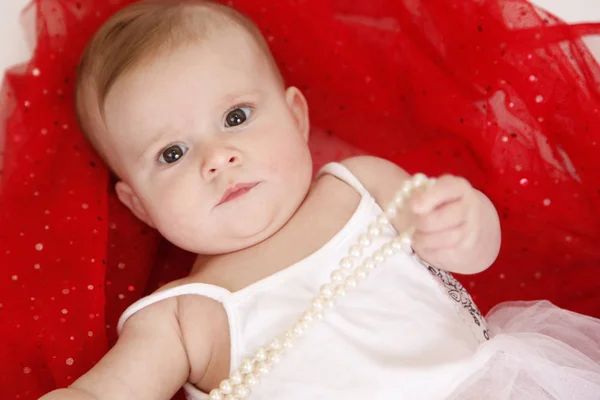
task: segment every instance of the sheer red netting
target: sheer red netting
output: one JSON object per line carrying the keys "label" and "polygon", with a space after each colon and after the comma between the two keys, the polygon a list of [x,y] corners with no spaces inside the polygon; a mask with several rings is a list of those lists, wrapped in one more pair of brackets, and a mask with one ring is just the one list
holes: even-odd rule
{"label": "sheer red netting", "polygon": [[[463,174],[494,201],[503,221],[503,249],[495,266],[480,275],[460,278],[485,311],[502,300],[547,298],[560,306],[600,318],[600,144],[600,69],[582,42],[582,35],[600,33],[600,25],[569,26],[521,0],[453,1],[378,0],[355,2],[345,0],[263,1],[239,0],[232,3],[259,23],[289,84],[299,86],[308,97],[315,136],[313,147],[316,165],[362,151],[391,159],[410,172]],[[116,201],[108,171],[80,136],[73,110],[73,83],[79,55],[94,30],[127,1],[73,0],[37,0],[29,12],[34,13],[37,47],[31,62],[9,73],[2,92],[2,135],[3,167],[0,190],[0,398],[5,399],[33,399],[56,387],[66,386],[91,367],[115,340],[116,319],[127,306],[162,283],[185,274],[192,258],[162,241],[156,233],[138,222]]]}

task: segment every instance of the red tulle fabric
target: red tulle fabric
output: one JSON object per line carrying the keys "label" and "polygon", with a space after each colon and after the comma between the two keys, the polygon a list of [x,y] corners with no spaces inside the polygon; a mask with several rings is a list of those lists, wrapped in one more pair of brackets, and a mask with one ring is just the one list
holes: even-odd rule
{"label": "red tulle fabric", "polygon": [[[494,201],[503,223],[503,247],[496,265],[478,276],[459,277],[485,311],[500,301],[515,299],[547,299],[563,307],[600,318],[600,113],[600,69],[581,41],[582,35],[600,33],[600,25],[568,26],[522,0],[421,1],[415,0],[373,0],[365,2],[342,0],[283,0],[277,1],[235,0],[232,5],[247,13],[262,29],[289,84],[299,86],[309,99],[313,128],[368,153],[392,160],[410,172],[451,173],[465,176]],[[162,283],[185,274],[193,258],[162,241],[156,233],[136,221],[115,199],[110,174],[79,134],[73,110],[73,83],[78,59],[87,40],[105,19],[128,2],[112,0],[36,0],[29,13],[35,16],[36,51],[31,62],[8,73],[2,92],[2,128],[0,139],[3,156],[0,195],[0,399],[33,399],[57,387],[65,387],[92,366],[114,342],[116,319],[127,306]],[[349,154],[346,146],[325,141],[314,145],[317,163]]]}

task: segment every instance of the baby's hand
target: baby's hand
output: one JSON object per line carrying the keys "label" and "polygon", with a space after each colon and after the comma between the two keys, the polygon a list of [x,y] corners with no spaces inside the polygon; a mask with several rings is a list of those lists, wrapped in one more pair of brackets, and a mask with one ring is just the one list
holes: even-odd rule
{"label": "baby's hand", "polygon": [[497,213],[489,200],[481,193],[473,188],[466,179],[448,175],[443,175],[431,187],[415,195],[408,204],[415,217],[415,232],[413,238],[413,247],[416,253],[427,262],[440,268],[459,273],[475,273],[487,268],[495,259],[498,253],[500,237]]}

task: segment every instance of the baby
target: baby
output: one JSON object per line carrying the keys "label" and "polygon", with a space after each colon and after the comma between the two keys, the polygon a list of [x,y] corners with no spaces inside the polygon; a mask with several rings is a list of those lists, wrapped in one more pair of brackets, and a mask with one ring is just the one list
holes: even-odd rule
{"label": "baby", "polygon": [[[400,188],[415,182],[404,170],[386,160],[364,156],[326,165],[314,178],[308,144],[310,126],[307,102],[297,87],[286,87],[268,47],[256,25],[228,6],[198,0],[186,1],[155,0],[137,3],[119,12],[100,29],[88,47],[81,61],[76,96],[77,113],[85,135],[119,178],[115,190],[121,202],[139,218],[177,246],[198,254],[192,273],[132,305],[121,318],[119,341],[95,367],[70,386],[45,395],[42,399],[169,399],[183,386],[189,399],[299,399],[322,398],[367,399],[435,399],[448,397],[483,361],[474,356],[490,336],[485,322],[465,289],[445,271],[469,274],[483,271],[494,262],[500,247],[499,217],[490,201],[463,179],[446,175],[413,194],[403,212],[388,208]],[[414,225],[411,251],[381,246]],[[320,292],[322,297],[311,308],[318,311],[337,301],[327,313],[302,314]],[[340,271],[357,267],[357,279],[345,277]],[[304,322],[287,331],[300,316]]]}

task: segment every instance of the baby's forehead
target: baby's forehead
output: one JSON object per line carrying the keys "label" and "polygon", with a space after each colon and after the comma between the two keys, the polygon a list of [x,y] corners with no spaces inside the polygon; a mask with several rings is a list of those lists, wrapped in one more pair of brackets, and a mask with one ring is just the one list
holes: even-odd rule
{"label": "baby's forehead", "polygon": [[145,60],[141,60],[119,79],[121,83],[135,79],[140,75],[157,74],[162,70],[168,74],[173,74],[173,78],[177,78],[182,71],[195,69],[199,75],[208,71],[216,76],[231,74],[233,70],[238,75],[256,75],[259,70],[264,71],[271,70],[273,78],[279,78],[279,72],[271,57],[268,48],[264,49],[252,34],[242,27],[230,24],[216,29],[200,38],[173,43],[169,47],[148,56]]}
{"label": "baby's forehead", "polygon": [[[171,92],[189,95],[191,90],[195,97],[210,97],[217,101],[223,101],[225,97],[234,95],[238,92],[255,91],[258,86],[281,86],[278,71],[271,63],[268,56],[245,30],[235,27],[229,27],[206,37],[201,40],[176,47],[143,63],[133,69],[116,83],[112,91],[119,97],[129,97],[135,93],[139,94],[135,103],[161,102]],[[115,96],[108,95],[106,99],[104,111]],[[156,93],[162,93],[156,98]]]}
{"label": "baby's forehead", "polygon": [[196,40],[186,42],[173,46],[174,51],[175,50],[187,47],[192,47],[203,53],[202,57],[209,58],[216,57],[224,59],[237,59],[241,67],[249,58],[256,59],[265,59],[270,56],[270,52],[268,48],[264,48],[259,40],[249,31],[240,26],[230,24],[221,27]]}
{"label": "baby's forehead", "polygon": [[[104,105],[104,120],[109,141],[118,138],[118,148],[134,148],[141,142],[150,141],[144,136],[159,136],[162,131],[178,132],[187,126],[193,126],[196,119],[219,114],[237,103],[257,101],[265,96],[280,87],[277,77],[270,68],[267,57],[243,30],[229,29],[195,44],[182,47],[141,65],[115,84]],[[142,131],[143,135],[133,134]]]}
{"label": "baby's forehead", "polygon": [[[113,91],[119,92],[121,97],[131,90],[141,91],[144,96],[148,95],[147,90],[162,92],[168,88],[177,88],[182,91],[196,90],[196,94],[200,96],[204,94],[217,92],[225,94],[238,89],[242,91],[258,85],[263,85],[268,81],[277,80],[277,75],[270,67],[268,56],[241,31],[230,30],[196,43],[187,44],[160,55],[134,68],[115,83]],[[108,95],[106,101],[115,97]]]}

